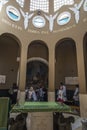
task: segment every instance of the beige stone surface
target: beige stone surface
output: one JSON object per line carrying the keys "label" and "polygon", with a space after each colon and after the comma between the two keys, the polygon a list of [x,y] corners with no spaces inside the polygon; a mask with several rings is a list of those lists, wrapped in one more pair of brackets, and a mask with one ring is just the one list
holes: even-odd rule
{"label": "beige stone surface", "polygon": [[55,93],[53,92],[48,92],[48,101],[50,102],[51,101],[55,101]]}
{"label": "beige stone surface", "polygon": [[31,113],[31,130],[53,130],[53,114],[50,112],[35,112]]}
{"label": "beige stone surface", "polygon": [[86,118],[87,118],[87,94],[80,94],[80,109],[81,117]]}
{"label": "beige stone surface", "polygon": [[82,127],[78,128],[75,130],[82,130]]}
{"label": "beige stone surface", "polygon": [[18,96],[19,104],[23,104],[25,101],[25,91],[20,91],[19,95]]}

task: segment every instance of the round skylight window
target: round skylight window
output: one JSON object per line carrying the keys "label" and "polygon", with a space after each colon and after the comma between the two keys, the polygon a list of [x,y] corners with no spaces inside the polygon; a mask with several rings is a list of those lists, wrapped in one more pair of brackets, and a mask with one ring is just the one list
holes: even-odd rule
{"label": "round skylight window", "polygon": [[14,21],[19,21],[20,19],[20,12],[18,11],[19,10],[12,6],[7,6],[6,11],[7,14],[10,19]]}
{"label": "round skylight window", "polygon": [[63,25],[67,24],[70,20],[71,18],[71,14],[68,12],[64,12],[62,13],[58,16],[57,21],[58,25]]}
{"label": "round skylight window", "polygon": [[32,21],[33,25],[37,28],[43,28],[44,27],[46,22],[44,18],[45,17],[39,16],[35,16]]}

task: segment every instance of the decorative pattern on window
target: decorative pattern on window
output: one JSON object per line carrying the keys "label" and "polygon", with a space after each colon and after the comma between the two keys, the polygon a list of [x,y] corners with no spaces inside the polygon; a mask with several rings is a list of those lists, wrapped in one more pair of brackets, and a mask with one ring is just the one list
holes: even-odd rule
{"label": "decorative pattern on window", "polygon": [[30,0],[30,11],[42,10],[43,11],[47,13],[49,13],[49,0]]}
{"label": "decorative pattern on window", "polygon": [[16,2],[21,6],[19,7],[24,7],[24,4],[25,0],[16,0]]}
{"label": "decorative pattern on window", "polygon": [[54,0],[54,12],[58,10],[63,6],[66,5],[70,5],[74,4],[74,0]]}

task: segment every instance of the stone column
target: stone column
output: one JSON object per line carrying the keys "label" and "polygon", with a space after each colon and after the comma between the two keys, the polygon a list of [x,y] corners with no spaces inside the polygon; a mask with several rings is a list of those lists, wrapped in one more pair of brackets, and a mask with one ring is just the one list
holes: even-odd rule
{"label": "stone column", "polygon": [[81,117],[86,118],[87,118],[87,99],[86,101],[87,97],[87,94],[81,94],[79,95],[80,101],[80,113]]}
{"label": "stone column", "polygon": [[77,60],[78,76],[79,80],[80,92],[81,93],[86,93],[86,84],[85,71],[84,57],[83,47],[83,38],[79,38],[82,39],[82,41],[78,39],[77,41],[76,39],[76,44],[77,42],[76,46]]}
{"label": "stone column", "polygon": [[20,61],[19,72],[19,87],[20,93],[19,102],[24,102],[25,100],[25,92],[26,78],[26,73],[27,59],[27,46],[23,45],[22,44],[21,51]]}
{"label": "stone column", "polygon": [[49,49],[49,76],[48,76],[49,78],[48,83],[49,81],[48,86],[48,101],[55,101],[55,51],[54,47],[51,46]]}
{"label": "stone column", "polygon": [[87,101],[85,99],[87,98],[86,89],[86,79],[85,75],[86,77],[85,72],[85,68],[84,59],[83,44],[83,36],[82,39],[80,35],[80,41],[78,38],[76,41],[77,45],[76,43],[77,58],[77,62],[78,74],[79,83],[80,91],[79,97],[80,103],[80,112],[82,117],[86,116],[87,118],[87,109],[86,111],[85,107],[87,103]]}

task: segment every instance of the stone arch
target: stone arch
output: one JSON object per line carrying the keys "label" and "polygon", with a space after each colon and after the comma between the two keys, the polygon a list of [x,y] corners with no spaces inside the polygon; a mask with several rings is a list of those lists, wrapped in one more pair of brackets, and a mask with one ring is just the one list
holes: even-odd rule
{"label": "stone arch", "polygon": [[[55,83],[56,85],[54,86],[58,87],[60,83],[60,82],[64,82],[66,84],[66,83],[65,78],[68,77],[78,77],[77,66],[76,50],[76,46],[75,41],[71,38],[65,38],[60,40],[56,43],[55,50],[55,57],[56,61],[55,66],[55,70],[56,74],[55,72],[56,77],[55,75],[56,79]],[[68,86],[70,85],[72,90],[72,88],[75,88],[73,87],[71,87],[75,84],[72,83],[72,86],[71,83],[66,85],[68,85]]]}
{"label": "stone arch", "polygon": [[[29,56],[28,59],[32,57],[40,57],[47,60],[48,62],[48,59],[49,51],[47,46],[45,42],[40,40],[35,40],[31,42],[28,47],[28,52]],[[32,52],[33,52],[33,53],[32,54]]]}
{"label": "stone arch", "polygon": [[[35,69],[35,73],[31,74],[32,76],[30,77],[33,77],[38,74],[34,74],[40,72],[40,74],[41,78],[45,76],[46,76],[48,80],[48,48],[44,42],[40,40],[35,40],[37,41],[32,41],[29,45],[28,49],[27,62],[27,71],[28,73],[28,69],[30,66],[31,63],[31,69],[33,65],[33,68],[37,68]],[[28,79],[28,78],[26,75],[26,83]],[[45,74],[44,75],[41,73],[45,72]],[[41,71],[41,67],[42,69],[44,71]],[[25,73],[28,75],[30,74]],[[46,72],[47,70],[47,74]],[[34,69],[33,70],[34,72]]]}
{"label": "stone arch", "polygon": [[9,33],[4,33],[0,35],[0,37],[7,37],[11,38],[17,42],[20,47],[21,47],[21,44],[20,40],[17,38],[18,37],[13,34]]}
{"label": "stone arch", "polygon": [[47,65],[48,67],[48,61],[42,58],[38,57],[32,57],[34,58],[29,58],[27,61],[28,63],[34,61],[39,61]]}
{"label": "stone arch", "polygon": [[29,46],[30,46],[34,43],[39,43],[47,47],[48,49],[48,45],[44,39],[44,41],[39,39],[34,39],[36,40],[31,40],[28,45]]}
{"label": "stone arch", "polygon": [[[48,63],[45,59],[38,57],[35,57],[28,59],[27,64],[27,71],[28,71],[30,67],[30,71],[34,71],[35,71],[35,75],[32,76],[35,76],[36,76],[39,71],[40,75],[41,76],[42,76],[43,70],[44,70],[46,74],[44,75],[47,76],[48,72]],[[32,69],[33,69],[34,70],[32,70]],[[42,70],[41,71],[41,69],[42,69]],[[34,72],[32,72],[32,73],[33,73]],[[32,78],[33,78],[34,77],[32,77]],[[45,78],[45,77],[44,76],[44,78]]]}
{"label": "stone arch", "polygon": [[14,35],[9,33],[4,33],[0,35],[0,51],[2,55],[0,58],[1,63],[1,67],[0,68],[1,68],[0,72],[4,75],[6,76],[6,83],[4,84],[1,85],[9,88],[14,82],[17,82],[17,75],[19,64],[17,61],[17,57],[21,56],[20,55],[21,43],[19,39]]}

